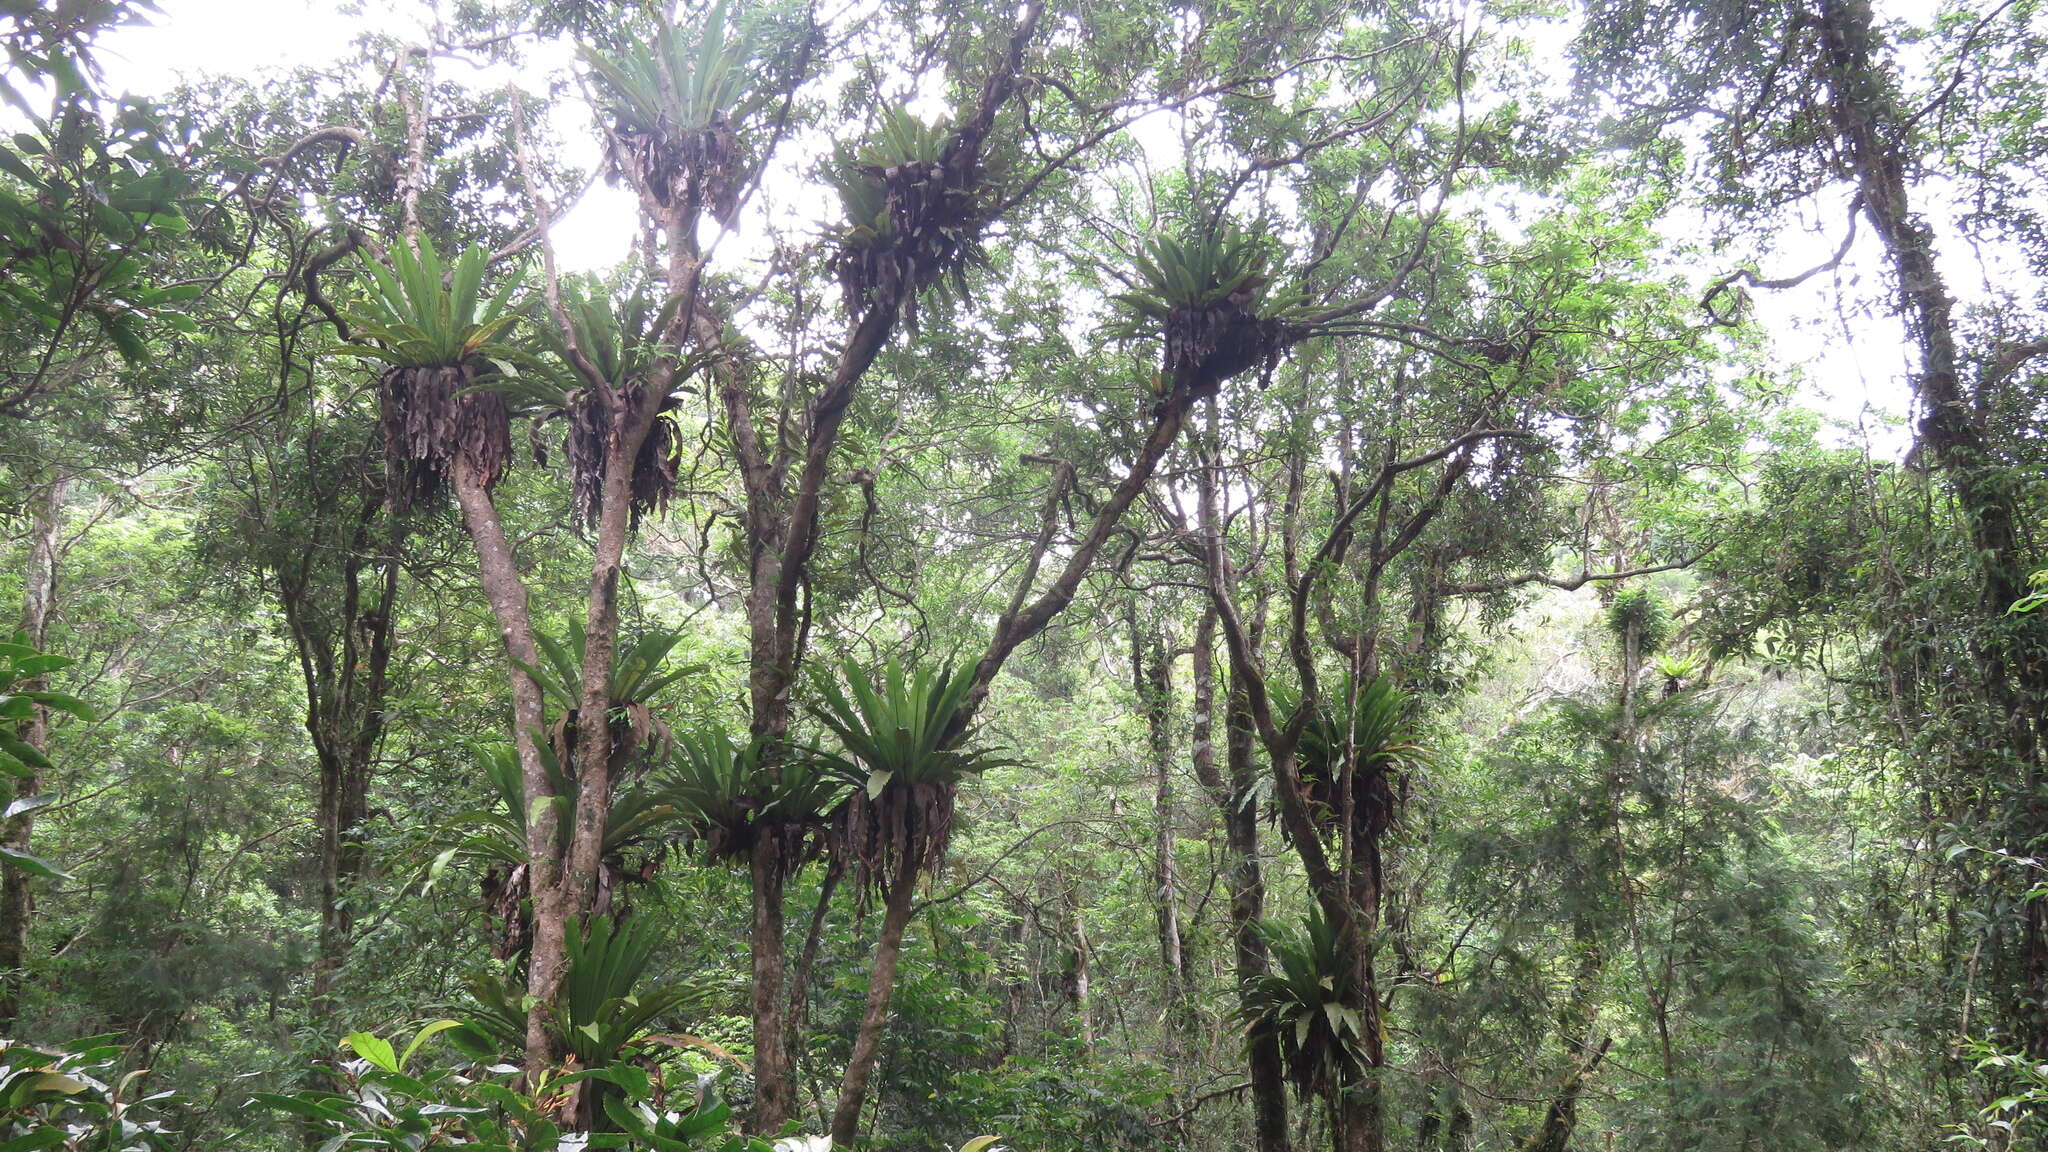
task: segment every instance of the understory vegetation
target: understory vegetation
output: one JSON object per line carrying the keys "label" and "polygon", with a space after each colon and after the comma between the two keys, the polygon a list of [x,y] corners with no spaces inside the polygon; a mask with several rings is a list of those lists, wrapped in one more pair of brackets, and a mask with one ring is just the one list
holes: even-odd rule
{"label": "understory vegetation", "polygon": [[2048,1137],[2048,362],[2048,10],[2032,0],[1895,11],[1860,0],[1512,3],[1151,0],[368,3],[327,65],[260,61],[129,94],[121,62],[205,0],[70,0],[0,12],[0,871],[0,1151],[439,1148],[757,1152],[1529,1152],[2030,1149]]}

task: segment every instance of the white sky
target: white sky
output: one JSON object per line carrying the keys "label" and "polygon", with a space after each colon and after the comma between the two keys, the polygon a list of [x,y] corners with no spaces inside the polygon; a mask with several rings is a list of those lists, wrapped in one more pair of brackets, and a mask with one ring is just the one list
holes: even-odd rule
{"label": "white sky", "polygon": [[[372,11],[355,14],[309,0],[158,0],[163,13],[149,25],[120,29],[102,38],[101,58],[110,87],[147,95],[165,93],[185,77],[329,64],[348,54],[351,39],[368,25],[404,37],[420,28],[425,5],[399,0],[364,5]],[[1845,295],[1865,297],[1880,280],[1869,244],[1859,244],[1848,265],[1834,275],[1819,275],[1798,290],[1758,293],[1755,302],[1780,362],[1801,369],[1801,399],[1841,426],[1835,440],[1864,443],[1881,456],[1899,456],[1910,438],[1899,422],[1908,414],[1907,361],[1897,326],[1890,318],[1844,315],[1837,304]],[[610,268],[629,254],[638,216],[629,193],[600,184],[555,227],[555,242],[564,265],[573,269]],[[1781,277],[1821,262],[1841,239],[1839,211],[1809,230],[1788,229],[1761,273]],[[589,169],[597,163],[597,140],[582,124],[560,123],[556,128],[571,150],[567,159]],[[523,78],[502,73],[482,75],[453,63],[443,65],[444,78],[494,88]],[[584,116],[579,106],[564,115]]]}

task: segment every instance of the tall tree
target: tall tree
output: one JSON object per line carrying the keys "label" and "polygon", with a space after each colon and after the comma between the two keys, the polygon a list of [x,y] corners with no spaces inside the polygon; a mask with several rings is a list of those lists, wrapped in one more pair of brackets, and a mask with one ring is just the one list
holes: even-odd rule
{"label": "tall tree", "polygon": [[[60,469],[44,477],[31,507],[19,632],[20,641],[39,653],[47,647],[51,621],[56,608],[67,491],[72,478]],[[31,873],[9,861],[0,865],[0,1029],[13,1029],[19,1017],[21,987],[29,972],[29,930],[34,908]],[[25,855],[30,853],[35,809],[48,799],[41,796],[42,781],[33,759],[49,751],[51,710],[44,702],[30,701],[28,718],[20,722],[14,736],[29,752],[26,773],[14,777],[4,825],[0,825],[6,848]],[[34,675],[18,685],[19,690],[34,691],[48,687],[42,675]]]}

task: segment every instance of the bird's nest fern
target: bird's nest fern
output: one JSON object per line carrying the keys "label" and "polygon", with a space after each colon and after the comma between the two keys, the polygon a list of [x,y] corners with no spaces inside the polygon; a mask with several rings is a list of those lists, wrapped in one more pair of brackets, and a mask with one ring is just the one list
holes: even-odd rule
{"label": "bird's nest fern", "polygon": [[1278,289],[1273,267],[1273,244],[1269,238],[1228,221],[1180,234],[1153,236],[1131,257],[1136,279],[1130,290],[1114,295],[1120,314],[1107,329],[1113,336],[1162,340],[1162,384],[1186,378],[1201,393],[1254,366],[1269,374],[1287,348],[1311,333],[1312,304],[1302,293]]}
{"label": "bird's nest fern", "polygon": [[768,95],[754,87],[751,38],[730,32],[725,3],[719,0],[692,33],[664,25],[651,40],[631,38],[616,52],[606,53],[584,46],[580,54],[590,69],[599,100],[611,117],[608,165],[663,209],[703,210],[727,225],[732,224],[751,165],[739,127],[762,108]]}
{"label": "bird's nest fern", "polygon": [[498,292],[487,296],[482,288],[488,253],[474,246],[445,266],[431,242],[422,237],[415,250],[404,243],[391,248],[389,269],[376,260],[364,260],[370,286],[349,318],[354,330],[348,353],[383,362],[379,383],[380,421],[396,484],[394,499],[402,507],[433,496],[452,478],[459,462],[486,488],[500,479],[511,455],[510,412],[501,394],[478,386],[512,373],[520,350],[500,338],[518,317],[511,305],[518,278],[512,276]]}
{"label": "bird's nest fern", "polygon": [[850,312],[861,316],[877,303],[898,301],[907,324],[914,324],[917,293],[935,285],[965,297],[968,271],[988,262],[979,238],[988,218],[991,188],[1000,182],[949,119],[927,125],[902,108],[892,108],[870,140],[857,148],[842,148],[825,174],[838,193],[847,221],[833,264]]}

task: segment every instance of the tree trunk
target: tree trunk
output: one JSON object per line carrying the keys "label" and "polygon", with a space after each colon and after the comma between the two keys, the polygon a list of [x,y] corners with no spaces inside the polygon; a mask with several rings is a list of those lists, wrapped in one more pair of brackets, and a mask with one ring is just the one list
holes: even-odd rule
{"label": "tree trunk", "polygon": [[[784,994],[788,1012],[782,1022],[781,1050],[787,1071],[785,1078],[791,1085],[788,1111],[792,1116],[795,1110],[794,1087],[803,1081],[802,1061],[808,1022],[810,988],[833,896],[846,873],[846,863],[842,856],[829,858],[798,959]],[[812,1096],[820,1127],[830,1123],[814,1087]],[[756,1065],[757,1080],[766,1081],[759,1074],[758,1059]],[[757,1083],[757,1101],[761,1091]]]}
{"label": "tree trunk", "polygon": [[[1356,1084],[1337,1086],[1337,1152],[1380,1152],[1384,1145],[1383,1091],[1378,1077],[1385,1064],[1381,1011],[1373,960],[1373,940],[1377,925],[1384,880],[1376,835],[1354,846],[1357,857],[1349,865],[1347,923],[1339,922],[1339,946],[1352,967],[1356,1001],[1353,1005],[1362,1024],[1360,1078]],[[1323,898],[1326,915],[1331,912],[1329,899]]]}
{"label": "tree trunk", "polygon": [[[332,1017],[332,981],[347,957],[355,921],[344,895],[364,868],[364,849],[348,834],[367,819],[369,786],[374,758],[383,731],[385,695],[394,634],[399,570],[399,529],[394,517],[388,551],[371,559],[362,553],[371,543],[377,504],[367,505],[360,531],[344,559],[343,635],[318,635],[305,610],[303,581],[295,585],[288,574],[279,572],[280,605],[299,647],[307,688],[307,726],[320,772],[320,794],[317,818],[320,837],[320,923],[312,991],[313,1012],[318,1020]],[[375,574],[374,599],[364,606],[360,579],[366,567]]]}
{"label": "tree trunk", "polygon": [[795,1085],[790,1058],[790,1037],[784,1033],[785,1012],[784,979],[785,963],[783,901],[785,866],[775,837],[757,836],[750,859],[753,905],[751,941],[755,1093],[753,1131],[772,1135],[795,1114]]}
{"label": "tree trunk", "polygon": [[1574,921],[1574,939],[1579,949],[1579,961],[1575,969],[1571,988],[1558,1021],[1564,1071],[1541,1123],[1523,1145],[1523,1152],[1568,1152],[1577,1119],[1576,1105],[1611,1043],[1611,1037],[1595,1038],[1600,978],[1604,965],[1604,954],[1593,926],[1580,917]]}
{"label": "tree trunk", "polygon": [[604,843],[613,801],[614,774],[634,750],[630,730],[612,724],[610,685],[619,628],[618,594],[632,518],[632,469],[670,385],[667,375],[659,374],[643,383],[638,403],[619,396],[607,398],[611,433],[606,443],[599,520],[588,593],[572,775],[576,795],[572,831],[558,880],[561,890],[548,904],[551,916],[583,916],[596,911],[603,894],[599,889]]}
{"label": "tree trunk", "polygon": [[1176,844],[1172,768],[1171,664],[1163,639],[1155,634],[1148,638],[1141,624],[1135,598],[1128,606],[1133,691],[1147,728],[1147,747],[1154,780],[1153,890],[1156,932],[1164,979],[1165,1018],[1168,1043],[1174,1047],[1193,1027],[1189,1012],[1191,998],[1179,912],[1179,888],[1175,857]]}
{"label": "tree trunk", "polygon": [[1074,941],[1074,947],[1070,986],[1077,1027],[1085,1050],[1092,1050],[1095,1042],[1091,989],[1091,946],[1082,917],[1078,897],[1073,897],[1070,904],[1071,927]]}
{"label": "tree trunk", "polygon": [[[2039,800],[2042,766],[2040,723],[2048,695],[2048,664],[2028,651],[2040,642],[2042,623],[2030,617],[2006,618],[2007,609],[2024,592],[2026,564],[2016,529],[2020,521],[2014,478],[1993,452],[1962,380],[1950,298],[1936,257],[1934,232],[1913,209],[1908,182],[1907,124],[1874,51],[1874,19],[1868,0],[1820,0],[1817,10],[1830,115],[1843,159],[1893,273],[1897,302],[1920,361],[1913,385],[1924,410],[1918,434],[1949,480],[1968,526],[1979,569],[1980,610],[1986,623],[1976,644],[1989,700],[2005,720],[2013,755],[2024,765],[2025,825],[2010,836],[2015,854],[2031,854],[2034,839],[2048,829],[2048,812]],[[2048,1051],[2048,907],[2039,899],[2025,899],[2024,986],[2013,1027],[2037,1055]]]}
{"label": "tree trunk", "polygon": [[527,843],[529,890],[533,895],[534,921],[528,961],[528,994],[534,1002],[527,1019],[526,1072],[530,1083],[555,1062],[555,1045],[547,1030],[548,1008],[554,1001],[565,961],[566,915],[559,905],[557,829],[552,789],[539,752],[545,721],[540,689],[525,668],[538,666],[539,659],[528,607],[528,595],[488,490],[464,459],[458,457],[451,483],[478,556],[480,581],[494,615],[507,659],[512,695],[513,742],[520,764],[527,805]]}
{"label": "tree trunk", "polygon": [[[1258,780],[1251,722],[1244,709],[1241,686],[1233,679],[1229,692],[1226,738],[1227,781],[1216,765],[1214,746],[1215,683],[1213,649],[1216,620],[1212,610],[1200,620],[1193,645],[1192,682],[1194,716],[1191,757],[1195,774],[1216,805],[1223,825],[1231,872],[1229,910],[1236,980],[1240,989],[1269,969],[1267,944],[1259,929],[1264,910],[1263,876],[1258,854],[1258,818],[1255,799]],[[1269,1026],[1255,1023],[1247,1030],[1246,1043],[1257,1152],[1289,1152],[1286,1089],[1278,1034]]]}
{"label": "tree trunk", "polygon": [[[23,608],[21,629],[29,646],[41,650],[47,641],[49,621],[54,606],[61,541],[63,503],[70,476],[58,470],[46,484],[35,515],[27,563],[23,575]],[[21,989],[27,977],[28,932],[34,909],[29,874],[17,868],[0,867],[0,1033],[14,1030],[19,1018]],[[19,738],[40,752],[48,748],[49,710],[36,704],[18,731]],[[8,821],[0,833],[9,847],[26,853],[31,847],[33,812],[25,812]],[[39,794],[41,778],[33,772],[15,779],[11,798],[22,801]],[[23,683],[22,688],[39,689],[45,686],[41,676]]]}
{"label": "tree trunk", "polygon": [[832,1119],[830,1135],[835,1147],[851,1149],[857,1139],[869,1084],[880,1053],[903,938],[912,913],[919,862],[914,852],[903,851],[885,899],[885,912],[868,985],[866,1001]]}
{"label": "tree trunk", "polygon": [[1597,1068],[1611,1043],[1611,1037],[1602,1037],[1571,1070],[1546,1109],[1544,1120],[1523,1146],[1523,1152],[1568,1152],[1577,1121],[1576,1105],[1583,1093],[1585,1083]]}

